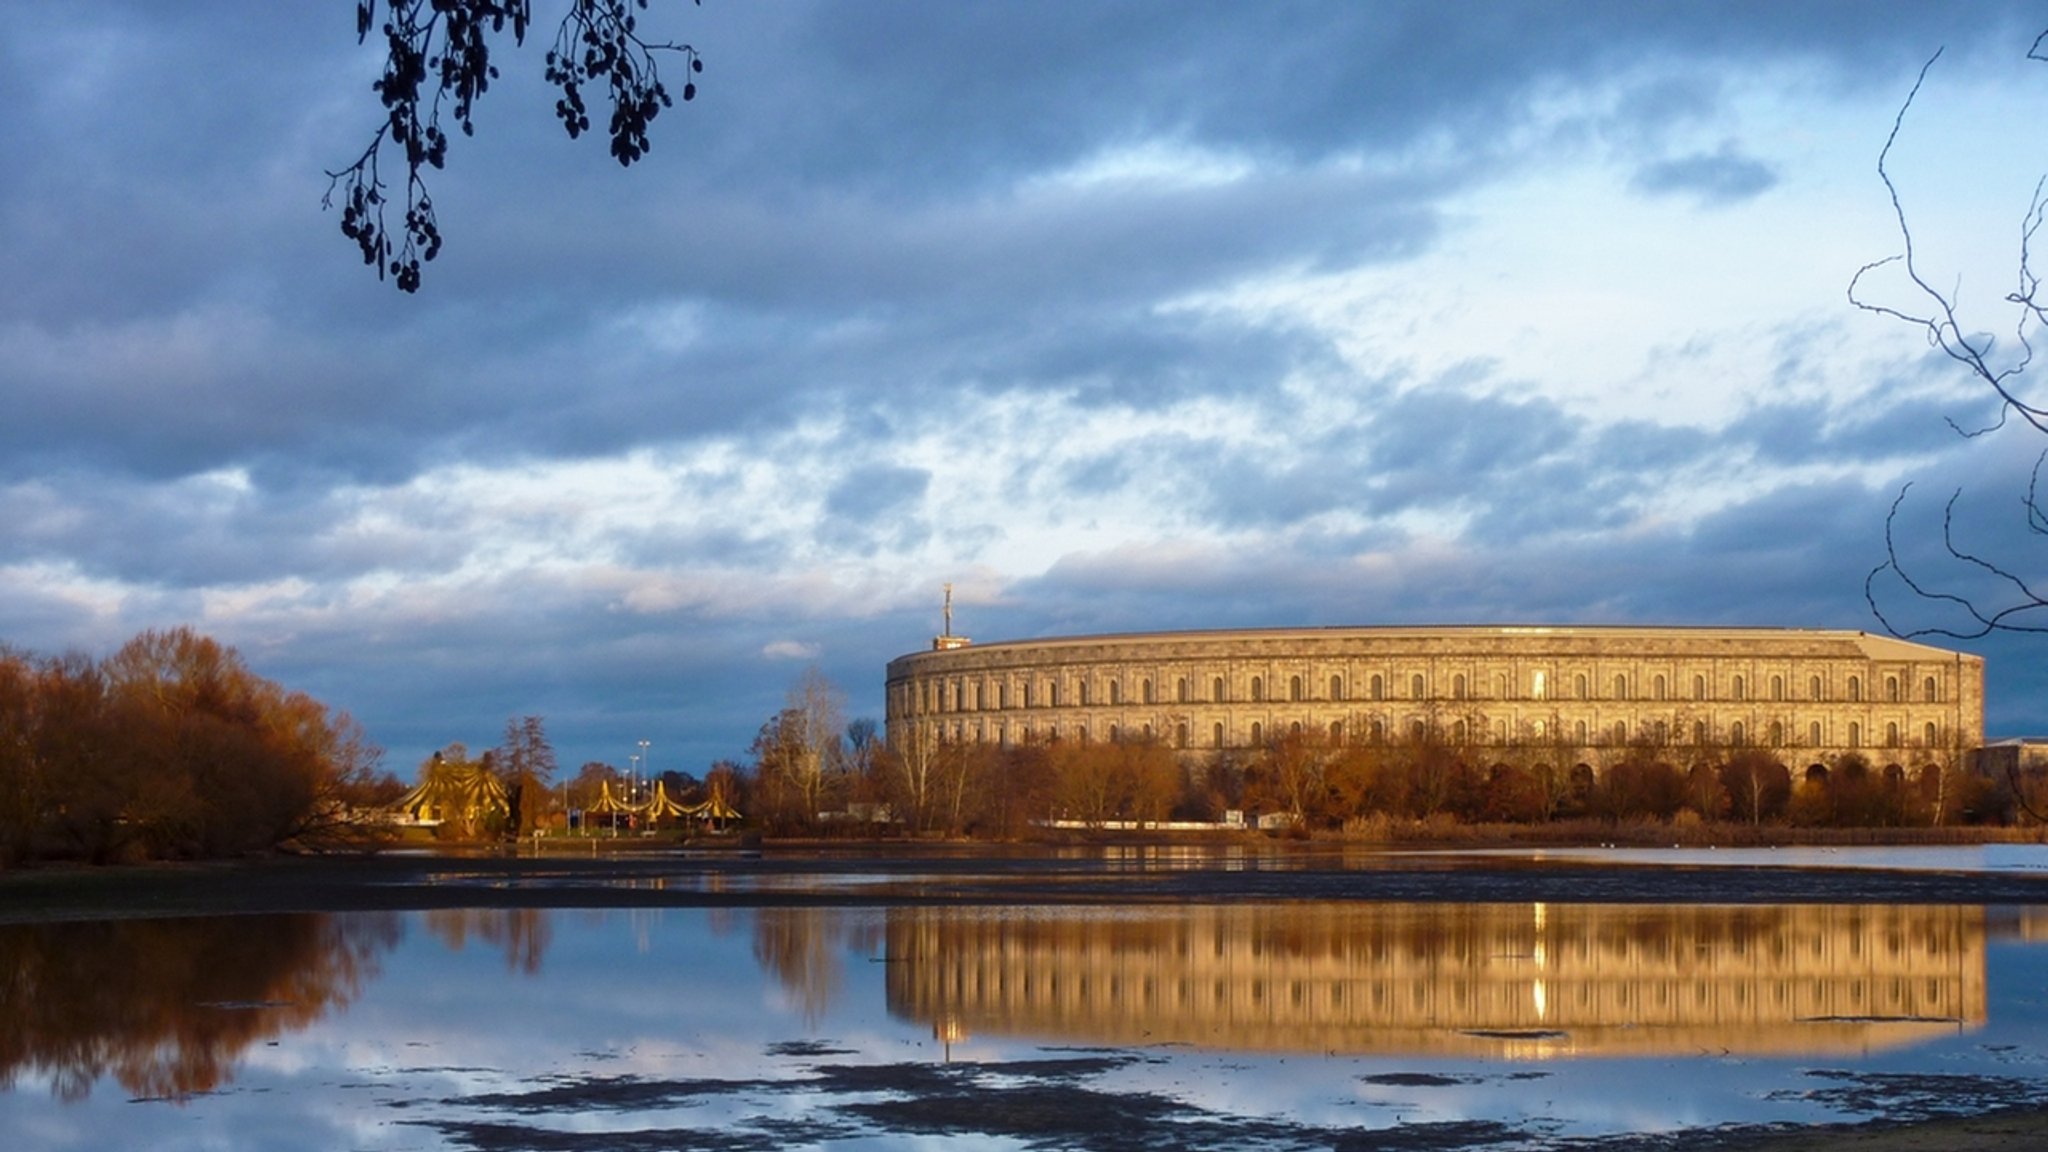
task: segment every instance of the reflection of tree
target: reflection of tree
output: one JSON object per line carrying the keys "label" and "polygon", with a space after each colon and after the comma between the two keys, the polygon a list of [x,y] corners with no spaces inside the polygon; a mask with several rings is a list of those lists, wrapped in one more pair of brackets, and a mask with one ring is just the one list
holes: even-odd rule
{"label": "reflection of tree", "polygon": [[801,1008],[807,1025],[815,1025],[827,1012],[838,993],[843,973],[837,950],[847,941],[845,919],[834,910],[810,908],[763,908],[755,914],[754,958],[774,977]]}
{"label": "reflection of tree", "polygon": [[438,909],[425,912],[426,928],[452,950],[461,951],[473,937],[502,951],[508,968],[531,976],[540,972],[545,954],[552,940],[552,913],[544,909]]}
{"label": "reflection of tree", "polygon": [[401,936],[396,915],[298,915],[0,926],[0,1082],[9,1088],[26,1071],[50,1075],[55,1096],[68,1101],[86,1098],[97,1080],[108,1075],[134,1096],[181,1098],[213,1090],[231,1079],[239,1055],[258,1041],[307,1027],[335,1008],[348,1004],[377,973],[379,959]]}

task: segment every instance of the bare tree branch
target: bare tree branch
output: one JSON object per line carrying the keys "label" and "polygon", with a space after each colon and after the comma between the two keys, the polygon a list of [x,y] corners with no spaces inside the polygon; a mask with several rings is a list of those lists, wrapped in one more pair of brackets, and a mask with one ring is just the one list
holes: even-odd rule
{"label": "bare tree branch", "polygon": [[[2002,298],[2015,309],[2010,351],[2001,351],[1997,339],[1966,328],[1956,308],[1960,290],[1937,288],[1925,270],[1891,164],[1908,116],[1942,53],[1938,50],[1924,63],[1898,112],[1877,161],[1877,171],[1891,202],[1902,251],[1859,267],[1848,285],[1847,296],[1857,309],[1920,328],[1929,342],[1991,390],[2000,405],[1994,422],[1969,430],[1950,419],[1949,426],[1966,439],[2003,429],[2014,416],[2042,434],[2048,434],[2048,409],[2029,400],[2035,341],[2048,321],[2048,308],[2032,258],[2033,245],[2048,217],[2048,175],[2037,181],[2020,220],[2015,288]],[[1865,595],[1873,613],[1888,631],[1905,638],[1936,636],[1973,640],[1997,632],[2048,632],[2048,600],[2014,567],[1959,544],[1954,513],[1961,490],[1951,494],[1943,513],[1942,544],[1958,571],[1935,578],[1908,569],[1899,544],[1898,520],[1911,484],[1902,487],[1886,519],[1886,559],[1865,578]],[[1957,610],[1968,623],[1905,627],[1883,609],[1878,591],[1885,579],[1897,580],[1918,602]],[[2039,498],[2040,477],[2048,450],[2035,463],[2022,507],[2030,534],[2048,534],[2048,520]],[[1903,272],[1911,300],[1907,304],[1882,301],[1870,296],[1872,273],[1895,266]],[[2029,49],[2028,58],[2046,62],[2047,31]]]}
{"label": "bare tree branch", "polygon": [[[373,85],[387,113],[354,163],[326,173],[330,182],[321,205],[342,202],[341,229],[381,279],[390,276],[401,290],[414,293],[420,286],[422,265],[439,255],[443,237],[423,172],[445,167],[449,138],[442,126],[443,103],[463,135],[474,135],[474,106],[500,74],[491,57],[491,40],[509,30],[514,45],[523,44],[531,19],[531,0],[357,0],[358,42],[368,41],[374,25],[386,44],[384,74]],[[607,129],[613,157],[626,166],[642,158],[652,146],[647,130],[660,111],[674,103],[660,72],[657,53],[676,53],[687,72],[680,99],[694,100],[702,59],[691,45],[648,41],[639,34],[636,11],[646,9],[649,0],[572,0],[545,60],[544,78],[562,93],[554,111],[573,140],[591,127],[581,89],[602,82],[612,107]],[[395,237],[387,222],[386,209],[395,199],[383,179],[380,162],[386,143],[404,151],[404,220]],[[376,24],[380,6],[386,19]]]}

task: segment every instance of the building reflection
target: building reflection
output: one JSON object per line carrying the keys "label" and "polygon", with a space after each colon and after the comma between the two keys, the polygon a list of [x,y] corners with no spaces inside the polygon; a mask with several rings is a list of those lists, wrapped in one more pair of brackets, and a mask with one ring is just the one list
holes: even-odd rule
{"label": "building reflection", "polygon": [[382,957],[403,934],[397,914],[355,915],[297,914],[0,926],[0,1087],[11,1087],[24,1075],[45,1075],[59,1100],[83,1100],[102,1077],[111,1077],[134,1097],[181,1099],[225,1086],[243,1053],[260,1042],[304,1028],[353,1000],[379,972]]}
{"label": "building reflection", "polygon": [[1774,1055],[1849,1053],[1899,1046],[1984,1023],[1986,914],[1982,908],[1865,906],[1663,907],[1605,905],[1291,904],[1038,913],[968,908],[900,909],[887,917],[888,1003],[892,1013],[926,1023],[949,1042],[978,1032],[1099,1045],[1181,1044],[1243,1050],[1512,1058],[1715,1053]]}

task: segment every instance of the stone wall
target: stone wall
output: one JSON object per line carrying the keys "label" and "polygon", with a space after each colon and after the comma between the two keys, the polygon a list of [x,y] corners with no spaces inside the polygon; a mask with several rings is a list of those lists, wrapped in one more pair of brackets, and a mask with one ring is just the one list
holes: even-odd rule
{"label": "stone wall", "polygon": [[1002,743],[1150,738],[1190,752],[1255,748],[1294,731],[1314,731],[1337,740],[1396,739],[1425,728],[1459,744],[1565,743],[1584,750],[1590,762],[1641,738],[1677,745],[1751,745],[1770,749],[1795,768],[1854,749],[1881,766],[1957,760],[1982,737],[1983,661],[1976,656],[1859,632],[1791,629],[1498,627],[1288,629],[1109,635],[972,645],[947,637],[929,651],[898,657],[888,667],[886,714],[890,738]]}

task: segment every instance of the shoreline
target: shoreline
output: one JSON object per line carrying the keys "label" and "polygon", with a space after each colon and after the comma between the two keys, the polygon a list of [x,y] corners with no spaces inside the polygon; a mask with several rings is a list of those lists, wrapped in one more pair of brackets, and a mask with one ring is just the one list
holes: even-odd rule
{"label": "shoreline", "polygon": [[1624,860],[1559,857],[1532,860],[1491,846],[1394,847],[1269,841],[1252,852],[1208,851],[1182,843],[1031,846],[782,843],[746,850],[642,845],[594,853],[426,852],[274,856],[240,861],[112,866],[55,866],[0,872],[0,924],[140,917],[475,908],[844,907],[896,905],[1071,905],[1225,903],[1268,900],[1480,903],[1961,904],[2048,906],[2048,869],[1965,871],[1766,863],[1714,864],[1686,850],[1665,861],[1652,852]]}
{"label": "shoreline", "polygon": [[[1967,904],[2048,906],[2048,872],[1917,872],[1801,867],[1702,868],[1684,865],[1497,860],[1437,844],[1422,852],[1349,844],[1270,842],[1254,853],[1181,853],[1161,844],[1030,846],[780,843],[745,850],[636,845],[599,855],[397,852],[352,856],[284,856],[216,863],[44,868],[0,873],[0,925],[26,926],[126,919],[453,909],[729,908],[1191,904],[1296,901],[1483,903],[1800,904]],[[1975,1116],[1910,1116],[1808,1126],[1744,1125],[1544,1140],[1544,1146],[1574,1152],[2014,1152],[2048,1146],[2048,1104],[1997,1108]]]}

